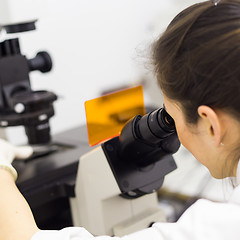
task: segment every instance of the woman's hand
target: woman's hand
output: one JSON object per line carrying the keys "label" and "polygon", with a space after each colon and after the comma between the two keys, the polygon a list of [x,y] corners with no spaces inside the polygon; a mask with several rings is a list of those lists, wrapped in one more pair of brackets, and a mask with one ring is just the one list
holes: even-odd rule
{"label": "woman's hand", "polygon": [[12,175],[15,181],[17,178],[17,174],[16,170],[12,167],[12,161],[16,158],[24,159],[27,158],[32,155],[33,151],[32,147],[28,146],[16,146],[2,139],[0,139],[0,168],[9,171]]}

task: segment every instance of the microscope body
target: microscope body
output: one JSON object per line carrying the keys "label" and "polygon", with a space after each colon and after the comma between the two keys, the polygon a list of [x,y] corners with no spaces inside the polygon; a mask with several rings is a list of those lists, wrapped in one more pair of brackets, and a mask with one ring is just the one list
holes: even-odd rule
{"label": "microscope body", "polygon": [[75,198],[70,198],[71,212],[72,212],[73,222],[75,226],[83,226],[90,232],[95,235],[99,235],[122,236],[149,227],[154,222],[165,221],[165,217],[163,211],[158,206],[157,192],[155,192],[136,198],[127,198],[122,196],[122,193],[114,176],[103,149],[101,145],[95,149],[82,156],[80,159],[75,186]]}

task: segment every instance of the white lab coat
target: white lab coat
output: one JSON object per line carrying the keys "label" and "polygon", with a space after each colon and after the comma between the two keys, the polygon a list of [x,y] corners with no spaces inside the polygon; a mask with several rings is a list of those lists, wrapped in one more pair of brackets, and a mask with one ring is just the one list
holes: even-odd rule
{"label": "white lab coat", "polygon": [[153,225],[154,226],[143,230],[120,238],[118,237],[101,236],[95,237],[83,228],[79,227],[69,227],[58,231],[52,230],[39,231],[33,236],[31,240],[109,240],[240,240],[240,163],[238,163],[237,180],[238,185],[234,190],[232,195],[229,201],[225,203],[217,203],[202,199],[198,201],[185,211],[185,212],[176,223],[157,223]]}

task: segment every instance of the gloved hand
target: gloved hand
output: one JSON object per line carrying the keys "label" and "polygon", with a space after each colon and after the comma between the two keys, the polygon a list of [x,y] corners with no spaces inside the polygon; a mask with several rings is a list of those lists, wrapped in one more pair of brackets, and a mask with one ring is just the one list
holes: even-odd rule
{"label": "gloved hand", "polygon": [[16,158],[23,159],[27,158],[32,155],[33,151],[33,148],[29,146],[16,146],[2,139],[0,139],[0,168],[4,169],[10,172],[13,176],[14,180],[18,179],[17,178],[17,172],[13,166],[12,165],[12,161]]}

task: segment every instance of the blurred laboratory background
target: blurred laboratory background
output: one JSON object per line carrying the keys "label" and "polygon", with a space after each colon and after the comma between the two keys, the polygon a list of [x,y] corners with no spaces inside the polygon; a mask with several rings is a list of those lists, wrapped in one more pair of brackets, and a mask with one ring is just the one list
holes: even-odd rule
{"label": "blurred laboratory background", "polygon": [[[85,123],[84,101],[98,97],[103,93],[129,85],[139,84],[139,82],[144,82],[145,103],[161,107],[162,101],[160,91],[156,86],[155,80],[152,76],[149,55],[150,45],[164,30],[173,17],[181,10],[187,6],[198,1],[188,0],[181,1],[175,0],[134,0],[130,1],[94,0],[42,0],[26,1],[22,0],[19,4],[18,10],[29,15],[29,11],[38,20],[36,24],[37,30],[18,34],[22,53],[29,58],[34,57],[37,51],[47,50],[52,57],[53,67],[52,71],[46,74],[35,72],[30,73],[31,85],[34,90],[43,89],[56,93],[60,98],[54,103],[55,115],[50,121],[52,134]],[[7,128],[7,133],[12,142],[19,143],[26,142],[23,127]],[[2,32],[0,38],[5,40],[6,36]]]}

